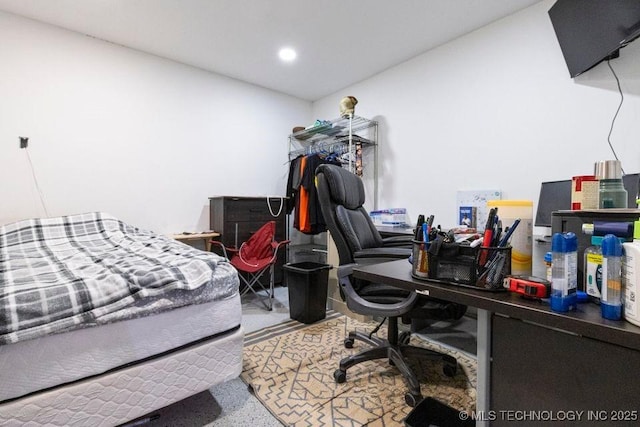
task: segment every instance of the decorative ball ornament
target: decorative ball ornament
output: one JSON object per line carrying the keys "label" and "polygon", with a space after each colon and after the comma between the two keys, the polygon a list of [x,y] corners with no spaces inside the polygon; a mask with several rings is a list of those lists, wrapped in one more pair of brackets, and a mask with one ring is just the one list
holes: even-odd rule
{"label": "decorative ball ornament", "polygon": [[355,105],[359,102],[356,98],[352,96],[345,96],[340,102],[340,113],[341,117],[346,118],[354,116]]}

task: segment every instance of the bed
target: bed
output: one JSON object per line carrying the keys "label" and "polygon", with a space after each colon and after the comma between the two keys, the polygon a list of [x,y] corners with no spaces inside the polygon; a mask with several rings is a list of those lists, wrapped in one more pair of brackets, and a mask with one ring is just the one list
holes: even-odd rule
{"label": "bed", "polygon": [[106,213],[94,213],[22,221],[0,227],[0,425],[116,425],[134,419],[238,376],[241,372],[243,334],[237,272],[225,259],[215,254],[198,250],[164,236],[131,226]]}

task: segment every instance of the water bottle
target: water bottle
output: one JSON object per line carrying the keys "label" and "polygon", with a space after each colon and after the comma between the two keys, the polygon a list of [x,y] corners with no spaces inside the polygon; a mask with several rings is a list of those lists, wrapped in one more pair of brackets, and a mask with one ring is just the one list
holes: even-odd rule
{"label": "water bottle", "polygon": [[571,310],[575,310],[577,302],[577,238],[574,232],[569,232],[565,233],[555,233],[552,238],[552,279],[550,303],[552,311],[565,312]]}
{"label": "water bottle", "polygon": [[612,208],[627,208],[627,192],[623,185],[622,176],[622,171],[621,162],[617,160],[608,160],[595,163],[596,174],[599,179],[599,209]]}
{"label": "water bottle", "polygon": [[622,245],[619,239],[613,234],[607,234],[602,241],[602,258],[603,279],[606,278],[606,285],[604,282],[602,286],[600,305],[602,317],[611,320],[620,320],[622,315]]}

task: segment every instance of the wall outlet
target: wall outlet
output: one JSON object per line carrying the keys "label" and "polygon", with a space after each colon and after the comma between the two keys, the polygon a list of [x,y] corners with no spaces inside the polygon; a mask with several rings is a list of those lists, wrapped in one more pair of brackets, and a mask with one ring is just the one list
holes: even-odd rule
{"label": "wall outlet", "polygon": [[28,142],[29,138],[27,137],[19,137],[20,144],[20,148],[22,149],[26,149],[28,145]]}

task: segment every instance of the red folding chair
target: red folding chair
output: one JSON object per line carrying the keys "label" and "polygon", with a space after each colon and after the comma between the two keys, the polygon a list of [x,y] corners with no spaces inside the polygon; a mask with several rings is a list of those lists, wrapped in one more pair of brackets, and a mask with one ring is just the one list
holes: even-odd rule
{"label": "red folding chair", "polygon": [[[254,233],[248,240],[241,244],[239,248],[231,247],[226,247],[219,241],[211,240],[212,245],[221,247],[224,255],[239,272],[239,276],[246,287],[240,291],[242,296],[251,290],[255,295],[264,297],[261,292],[266,293],[266,301],[262,300],[268,310],[272,310],[274,291],[274,268],[278,255],[278,249],[290,243],[290,239],[279,242],[275,241],[276,221],[269,221]],[[269,286],[265,287],[259,279],[268,271],[269,273]]]}

